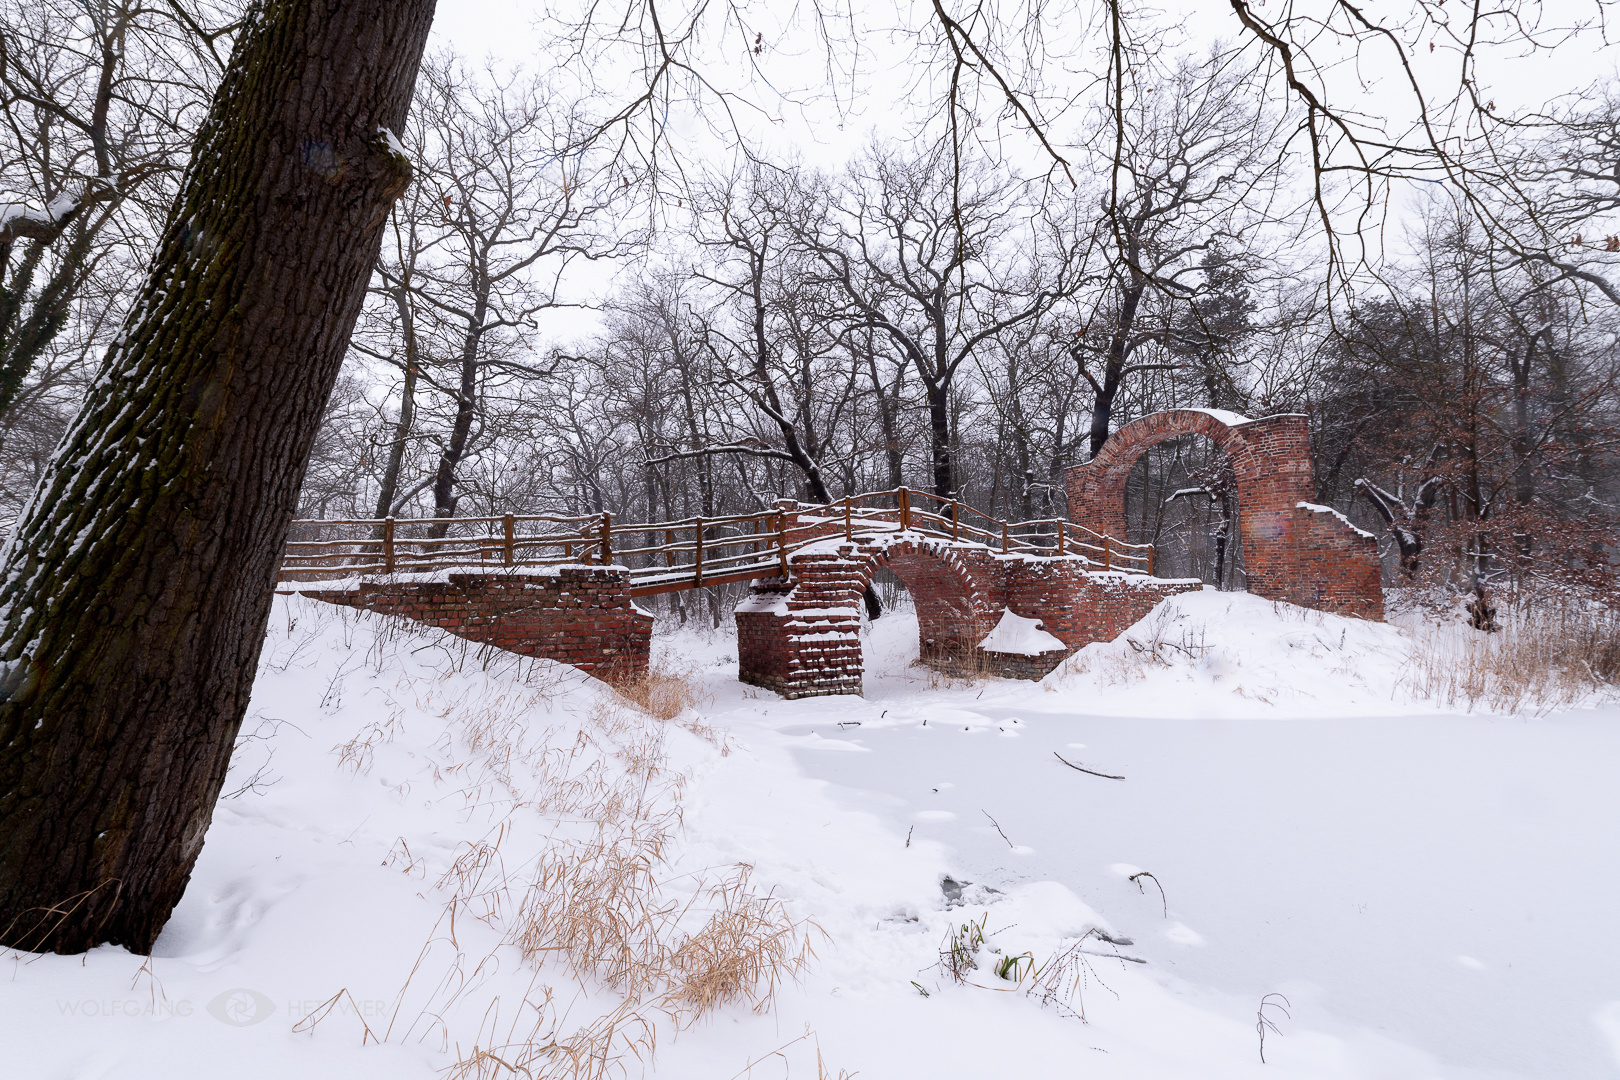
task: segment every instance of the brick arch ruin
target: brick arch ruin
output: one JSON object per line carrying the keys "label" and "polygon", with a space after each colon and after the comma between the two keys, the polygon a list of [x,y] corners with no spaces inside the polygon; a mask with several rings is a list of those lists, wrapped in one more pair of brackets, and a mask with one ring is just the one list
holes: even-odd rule
{"label": "brick arch ruin", "polygon": [[[879,568],[889,568],[906,584],[917,609],[920,659],[947,670],[981,669],[1007,677],[1040,678],[1084,644],[1113,639],[1167,596],[1201,587],[1197,581],[1169,581],[1118,572],[1099,572],[1081,557],[1045,558],[999,554],[984,546],[906,532],[857,535],[852,542],[832,537],[794,555],[792,585],[777,578],[758,583],[737,611],[739,679],[790,697],[860,693],[864,666],[859,632],[862,595]],[[1044,632],[1057,639],[1051,650],[1038,653],[998,653],[981,647],[1006,613],[1041,621]]]}
{"label": "brick arch ruin", "polygon": [[1377,540],[1331,509],[1313,503],[1314,487],[1307,418],[1296,413],[1253,419],[1218,410],[1189,409],[1160,412],[1133,421],[1115,432],[1092,461],[1066,471],[1070,520],[1110,536],[1125,536],[1124,492],[1130,472],[1142,454],[1156,444],[1183,434],[1206,436],[1230,459],[1236,479],[1240,533],[1249,592],[1263,597],[1370,619],[1384,618]]}

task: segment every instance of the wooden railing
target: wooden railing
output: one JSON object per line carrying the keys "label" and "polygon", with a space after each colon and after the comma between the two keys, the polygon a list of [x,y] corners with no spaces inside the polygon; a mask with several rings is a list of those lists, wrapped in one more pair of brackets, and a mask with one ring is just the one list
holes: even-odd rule
{"label": "wooden railing", "polygon": [[857,535],[904,531],[982,545],[1002,554],[1044,557],[1082,557],[1100,569],[1151,575],[1154,569],[1153,545],[1129,544],[1057,518],[1012,523],[992,518],[959,501],[905,488],[864,494],[821,505],[792,505],[752,514],[649,523],[617,523],[611,514],[576,516],[530,515],[440,519],[329,519],[294,521],[279,581],[313,581],[349,576],[505,567],[619,563],[630,568],[635,593],[643,595],[790,573],[789,555],[807,544],[840,535],[853,543]]}

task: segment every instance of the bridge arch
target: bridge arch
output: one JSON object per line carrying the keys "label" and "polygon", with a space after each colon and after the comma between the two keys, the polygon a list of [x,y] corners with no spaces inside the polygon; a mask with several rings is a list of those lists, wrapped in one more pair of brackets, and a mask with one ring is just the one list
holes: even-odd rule
{"label": "bridge arch", "polygon": [[982,571],[978,582],[960,555],[954,557],[950,547],[916,542],[888,545],[878,550],[862,568],[863,588],[880,567],[889,569],[906,585],[917,613],[920,655],[925,661],[949,665],[965,663],[999,618],[1000,610],[984,586]]}
{"label": "bridge arch", "polygon": [[[1139,574],[1099,571],[1083,557],[1038,557],[1000,553],[984,546],[906,530],[827,539],[792,555],[793,580],[762,581],[737,609],[739,679],[792,698],[830,694],[860,694],[864,667],[860,629],[861,598],[879,568],[888,568],[905,582],[916,603],[920,658],[946,670],[981,669],[1009,677],[1040,678],[1076,649],[1093,641],[1112,639],[1166,596],[1200,587],[1197,581],[1164,581]],[[1025,619],[1039,619],[1046,633],[1057,639],[1052,649],[1037,654],[988,652],[982,645],[1008,612]]]}
{"label": "bridge arch", "polygon": [[1118,536],[1125,535],[1124,491],[1134,463],[1153,445],[1181,435],[1196,434],[1209,438],[1231,461],[1236,481],[1239,523],[1249,591],[1263,597],[1378,619],[1383,611],[1376,540],[1329,509],[1314,504],[1314,478],[1310,456],[1308,418],[1303,415],[1288,414],[1252,419],[1221,410],[1187,409],[1155,413],[1126,424],[1113,434],[1092,461],[1066,471],[1070,520],[1098,532]]}

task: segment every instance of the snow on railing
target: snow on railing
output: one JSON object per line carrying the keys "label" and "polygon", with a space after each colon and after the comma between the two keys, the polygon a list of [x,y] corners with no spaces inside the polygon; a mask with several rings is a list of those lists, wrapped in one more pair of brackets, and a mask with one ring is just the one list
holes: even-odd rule
{"label": "snow on railing", "polygon": [[1154,546],[1126,543],[1058,518],[1006,523],[958,501],[901,487],[892,491],[866,493],[825,504],[803,506],[788,502],[758,513],[644,523],[617,523],[611,513],[577,516],[531,515],[411,519],[314,519],[293,522],[278,581],[310,581],[361,575],[569,565],[623,565],[629,570],[635,593],[643,595],[768,576],[790,576],[790,555],[809,544],[842,534],[847,541],[874,533],[912,532],[1025,557],[1079,557],[1105,570],[1152,575]]}

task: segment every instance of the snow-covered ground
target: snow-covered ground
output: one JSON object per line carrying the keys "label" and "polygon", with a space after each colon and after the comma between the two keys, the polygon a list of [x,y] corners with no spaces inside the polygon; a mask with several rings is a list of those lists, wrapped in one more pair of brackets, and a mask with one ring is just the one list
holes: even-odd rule
{"label": "snow-covered ground", "polygon": [[[915,619],[891,612],[867,636],[866,696],[788,702],[736,682],[733,638],[670,632],[655,642],[659,665],[689,670],[703,700],[668,723],[648,719],[570,668],[495,658],[440,634],[302,600],[279,600],[241,750],[189,890],[150,960],[107,947],[83,957],[7,956],[0,980],[4,1077],[431,1077],[493,1046],[508,1060],[527,1047],[584,1046],[604,1015],[655,1049],[648,1072],[669,1077],[1132,1077],[1610,1077],[1620,1073],[1620,815],[1620,709],[1607,705],[1537,716],[1454,715],[1413,695],[1403,631],[1210,591],[1169,601],[1117,642],[1087,648],[1042,683],[951,682],[915,666]],[[633,1009],[603,971],[582,977],[546,945],[559,894],[575,895],[580,919],[623,902],[578,886],[599,879],[605,851],[647,871],[638,942],[672,957],[727,911],[816,954],[761,1012],[738,1000],[682,1027],[668,984],[647,985]],[[954,937],[978,946],[957,984],[940,956]],[[528,1062],[532,1075],[572,1075],[556,1050]],[[474,1076],[524,1076],[486,1058]]]}

